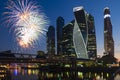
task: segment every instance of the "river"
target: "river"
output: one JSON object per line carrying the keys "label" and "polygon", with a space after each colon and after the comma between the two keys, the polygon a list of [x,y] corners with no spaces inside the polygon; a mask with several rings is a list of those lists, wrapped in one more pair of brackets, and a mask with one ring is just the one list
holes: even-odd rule
{"label": "river", "polygon": [[16,69],[8,69],[8,71],[5,75],[4,73],[4,77],[0,77],[1,78],[0,80],[107,80],[111,79],[112,80],[112,76],[115,75],[111,73],[99,72],[82,72],[76,71],[78,72],[70,71],[62,71],[60,72],[59,70],[51,71],[42,71],[38,69],[24,69],[18,68]]}

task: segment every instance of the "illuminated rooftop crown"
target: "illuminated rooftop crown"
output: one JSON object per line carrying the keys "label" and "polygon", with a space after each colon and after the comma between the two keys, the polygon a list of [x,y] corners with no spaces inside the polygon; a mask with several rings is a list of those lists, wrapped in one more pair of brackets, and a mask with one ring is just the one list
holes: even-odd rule
{"label": "illuminated rooftop crown", "polygon": [[73,12],[80,11],[78,10],[83,10],[84,9],[83,6],[78,6],[80,7],[75,7],[73,8]]}
{"label": "illuminated rooftop crown", "polygon": [[104,18],[111,17],[110,13],[110,9],[107,7],[105,7],[104,10]]}

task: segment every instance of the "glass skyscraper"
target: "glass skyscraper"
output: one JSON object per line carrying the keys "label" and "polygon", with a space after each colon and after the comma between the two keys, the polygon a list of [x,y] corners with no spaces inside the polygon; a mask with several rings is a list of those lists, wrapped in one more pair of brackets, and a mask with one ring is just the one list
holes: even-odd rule
{"label": "glass skyscraper", "polygon": [[55,28],[53,26],[49,26],[47,34],[47,53],[50,55],[54,55],[55,53]]}
{"label": "glass skyscraper", "polygon": [[75,22],[73,32],[73,41],[75,49],[75,50],[77,57],[77,58],[81,58],[88,59],[87,48],[87,40],[88,36],[87,33],[88,33],[87,29],[88,31],[86,17],[86,13],[83,8],[84,7],[76,7],[74,8],[73,9],[75,17]]}
{"label": "glass skyscraper", "polygon": [[62,29],[64,25],[64,19],[62,17],[58,17],[57,20],[56,24],[57,26],[56,25],[57,31],[56,29],[57,35],[57,54],[62,54]]}
{"label": "glass skyscraper", "polygon": [[74,20],[72,21],[63,27],[62,34],[63,32],[62,39],[62,49],[63,55],[75,56],[73,57],[77,56],[75,55],[75,51],[73,43],[73,33],[74,23],[75,21]]}
{"label": "glass skyscraper", "polygon": [[105,8],[104,9],[104,45],[105,53],[107,53],[112,56],[114,56],[114,41],[112,35],[112,26],[110,18],[111,17],[109,8],[107,7]]}
{"label": "glass skyscraper", "polygon": [[[88,14],[84,9],[84,8],[80,6],[81,7],[77,7],[73,8],[74,16],[75,16],[75,20],[74,20],[68,24],[64,26],[63,31],[63,46],[64,46],[63,48],[64,53],[68,54],[73,55],[75,54],[77,58],[81,58],[85,59],[96,58],[97,51],[96,48],[96,36],[95,32],[94,19],[92,16],[93,15]],[[66,45],[67,47],[68,48],[64,48]]]}
{"label": "glass skyscraper", "polygon": [[88,30],[88,41],[87,46],[88,54],[89,58],[91,58],[95,59],[97,55],[97,50],[96,39],[96,35],[94,21],[94,17],[92,15],[88,14],[87,16]]}

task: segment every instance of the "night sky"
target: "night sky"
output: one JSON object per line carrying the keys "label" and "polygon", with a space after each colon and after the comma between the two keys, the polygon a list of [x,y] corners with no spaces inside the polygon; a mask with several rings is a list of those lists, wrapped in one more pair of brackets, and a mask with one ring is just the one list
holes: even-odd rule
{"label": "night sky", "polygon": [[[104,37],[103,33],[104,27],[104,18],[103,11],[105,7],[109,7],[111,12],[111,20],[113,27],[113,35],[115,46],[115,56],[118,58],[120,54],[120,35],[119,37],[120,31],[120,0],[37,0],[37,1],[41,6],[41,10],[45,13],[48,18],[50,22],[49,25],[54,25],[52,26],[56,27],[56,19],[58,16],[62,16],[65,20],[65,24],[69,23],[70,21],[74,19],[73,11],[73,7],[82,6],[84,7],[86,11],[94,16],[96,32],[97,42],[97,49],[98,55],[103,55],[104,49]],[[13,34],[14,33],[10,32],[9,28],[2,24],[3,23],[1,20],[0,25],[0,51],[9,50],[14,50],[15,45],[13,44],[17,44],[14,41]],[[4,9],[7,0],[0,0],[0,19],[4,18],[3,17],[2,13],[5,11],[5,7]],[[36,50],[42,50],[46,51],[45,40],[43,41],[41,41],[41,46]]]}

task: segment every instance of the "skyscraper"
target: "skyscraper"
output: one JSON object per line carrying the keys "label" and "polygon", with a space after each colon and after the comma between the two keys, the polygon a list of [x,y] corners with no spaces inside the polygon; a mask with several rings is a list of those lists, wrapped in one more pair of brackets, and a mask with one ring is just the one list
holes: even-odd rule
{"label": "skyscraper", "polygon": [[86,13],[83,7],[81,6],[79,7],[77,7],[73,8],[73,10],[75,18],[75,22],[73,32],[73,42],[75,49],[75,53],[76,51],[77,58],[81,58],[88,59],[87,48],[88,33],[87,20],[86,21],[87,17],[86,19]]}
{"label": "skyscraper", "polygon": [[110,9],[107,7],[105,8],[104,9],[104,46],[105,52],[112,56],[114,56],[114,41],[112,35],[112,26],[110,18],[111,17],[110,13]]}
{"label": "skyscraper", "polygon": [[56,33],[57,31],[57,54],[61,54],[62,52],[62,29],[64,25],[64,19],[62,17],[58,17],[57,20],[57,24],[56,22],[57,27],[55,28],[57,28]]}
{"label": "skyscraper", "polygon": [[74,56],[76,55],[77,58],[92,59],[90,58],[94,59],[93,58],[95,59],[97,54],[96,41],[96,36],[95,31],[94,20],[93,16],[86,12],[82,6],[78,7],[73,8],[74,16],[75,16],[75,20],[72,21],[63,27],[63,42],[62,40],[63,46],[63,52],[64,54],[68,54]]}
{"label": "skyscraper", "polygon": [[95,27],[94,22],[94,18],[91,14],[87,14],[87,18],[88,30],[88,40],[87,47],[89,58],[96,58],[97,54],[97,50],[96,37]]}
{"label": "skyscraper", "polygon": [[55,53],[55,30],[53,26],[49,26],[47,34],[47,53],[50,55],[54,55]]}
{"label": "skyscraper", "polygon": [[64,26],[62,32],[63,30],[62,34],[63,32],[62,41],[62,51],[64,55],[72,56],[76,57],[75,51],[73,43],[73,32],[74,24],[75,20],[72,21],[66,25]]}

